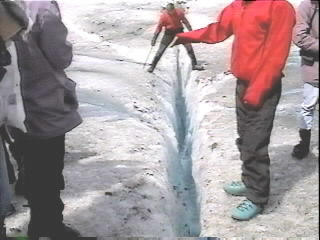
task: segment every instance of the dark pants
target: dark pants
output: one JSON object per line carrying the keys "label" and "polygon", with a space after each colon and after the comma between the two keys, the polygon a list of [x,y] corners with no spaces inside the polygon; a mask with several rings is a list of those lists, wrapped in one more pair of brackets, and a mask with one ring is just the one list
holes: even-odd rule
{"label": "dark pants", "polygon": [[14,184],[16,180],[14,168],[10,160],[10,156],[7,148],[6,143],[9,144],[11,143],[5,127],[3,125],[0,129],[0,133],[2,137],[2,143],[0,144],[3,144],[4,154],[7,166],[8,171],[9,181],[10,184]]}
{"label": "dark pants", "polygon": [[[160,43],[159,49],[158,50],[152,63],[152,67],[155,68],[157,64],[166,50],[170,44],[174,39],[177,33],[180,33],[184,31],[182,30],[179,30],[175,31],[166,31]],[[188,54],[191,59],[192,63],[192,67],[193,66],[197,65],[197,62],[193,48],[191,44],[185,44],[184,46],[186,49]]]}
{"label": "dark pants", "polygon": [[265,97],[263,105],[258,109],[249,109],[243,104],[242,99],[246,91],[247,87],[242,81],[238,80],[236,90],[236,110],[237,116],[238,132],[240,139],[240,143],[239,147],[240,153],[240,157],[243,162],[242,167],[242,180],[248,189],[247,194],[248,199],[257,204],[265,205],[268,201],[270,189],[270,160],[268,152],[268,147],[273,126],[276,108],[279,102],[281,94],[281,82]]}
{"label": "dark pants", "polygon": [[56,226],[62,223],[63,219],[63,213],[64,205],[60,197],[60,190],[64,190],[64,179],[63,175],[65,146],[65,135],[49,139],[41,139],[34,137],[24,135],[16,139],[22,148],[21,154],[25,172],[25,196],[29,203],[31,211],[31,217],[30,224],[34,231],[39,231],[43,233],[47,233]]}

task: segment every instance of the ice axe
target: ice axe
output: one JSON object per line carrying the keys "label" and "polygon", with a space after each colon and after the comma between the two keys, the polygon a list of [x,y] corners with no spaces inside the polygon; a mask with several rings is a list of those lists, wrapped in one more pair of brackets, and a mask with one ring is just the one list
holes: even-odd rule
{"label": "ice axe", "polygon": [[154,46],[151,46],[151,47],[148,54],[144,64],[143,66],[143,70],[144,69],[147,63],[151,53]]}

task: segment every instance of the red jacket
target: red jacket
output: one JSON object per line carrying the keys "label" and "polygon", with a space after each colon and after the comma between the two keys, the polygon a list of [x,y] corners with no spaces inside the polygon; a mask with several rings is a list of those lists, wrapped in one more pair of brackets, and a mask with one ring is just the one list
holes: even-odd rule
{"label": "red jacket", "polygon": [[258,106],[262,103],[264,95],[272,88],[276,82],[280,81],[286,62],[289,52],[291,44],[293,28],[295,24],[295,11],[291,4],[284,0],[256,0],[252,1],[236,0],[225,8],[220,15],[218,22],[210,24],[206,28],[178,34],[178,39],[176,44],[192,42],[217,43],[225,40],[234,34],[234,39],[232,49],[231,66],[231,70],[236,77],[248,83],[248,88],[243,100],[248,102],[251,106]]}
{"label": "red jacket", "polygon": [[157,33],[161,32],[162,28],[165,27],[165,29],[172,30],[177,30],[183,28],[182,22],[186,21],[185,20],[185,14],[183,10],[181,9],[175,9],[172,15],[169,15],[167,11],[166,10],[163,12],[161,16],[157,27],[156,32]]}

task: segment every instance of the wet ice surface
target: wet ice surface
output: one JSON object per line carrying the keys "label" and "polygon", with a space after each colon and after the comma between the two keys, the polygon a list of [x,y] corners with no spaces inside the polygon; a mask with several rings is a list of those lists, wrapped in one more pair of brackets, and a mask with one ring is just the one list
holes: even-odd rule
{"label": "wet ice surface", "polygon": [[[270,204],[265,213],[249,223],[239,223],[230,219],[230,208],[238,204],[239,199],[226,196],[221,187],[226,182],[239,178],[240,170],[239,155],[234,144],[236,133],[234,109],[234,82],[230,76],[220,74],[228,69],[230,41],[219,45],[196,45],[195,49],[199,60],[206,63],[208,71],[200,73],[189,71],[188,59],[182,49],[180,53],[181,83],[177,82],[176,49],[168,49],[154,74],[147,74],[143,68],[159,11],[160,1],[131,0],[127,1],[61,1],[63,15],[70,30],[70,40],[74,43],[75,56],[73,64],[68,70],[68,75],[77,82],[81,113],[84,118],[84,123],[68,135],[65,173],[67,185],[63,195],[66,204],[65,219],[86,236],[98,236],[100,240],[109,237],[166,237],[194,235],[228,237],[269,237],[298,236],[313,237],[318,236],[318,123],[315,127],[312,145],[313,153],[306,160],[299,162],[290,158],[291,147],[297,142],[296,116],[301,102],[301,83],[299,77],[299,58],[295,48],[289,60],[284,81],[283,97],[279,107],[270,149],[272,161],[272,188]],[[199,1],[191,1],[189,17],[194,28],[204,26],[214,19],[225,1]],[[19,212],[8,220],[10,233],[17,235],[25,234],[28,217],[26,210],[19,205],[25,201],[15,199]],[[153,48],[149,63],[155,52]],[[200,233],[198,224],[202,224]]]}

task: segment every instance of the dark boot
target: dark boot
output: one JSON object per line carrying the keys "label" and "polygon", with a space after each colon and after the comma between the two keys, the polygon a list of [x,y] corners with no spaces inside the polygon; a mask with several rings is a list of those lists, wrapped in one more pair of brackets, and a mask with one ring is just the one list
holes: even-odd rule
{"label": "dark boot", "polygon": [[309,153],[310,144],[311,136],[311,130],[301,129],[300,129],[299,133],[301,141],[300,140],[299,144],[295,145],[293,149],[292,155],[294,158],[301,159],[305,158]]}
{"label": "dark boot", "polygon": [[160,57],[156,56],[153,61],[151,65],[147,70],[149,73],[152,73],[154,70],[156,66],[160,59]]}
{"label": "dark boot", "polygon": [[43,228],[39,229],[39,226],[35,226],[31,221],[28,228],[28,237],[32,240],[37,240],[41,237],[48,237],[52,240],[73,240],[80,239],[81,235],[78,231],[71,228],[62,223],[61,223],[57,225],[52,225],[48,228]]}
{"label": "dark boot", "polygon": [[60,191],[50,191],[43,193],[32,193],[28,192],[27,196],[30,208],[30,221],[28,229],[28,236],[31,238],[36,240],[40,237],[51,237],[56,231],[60,229],[63,224],[63,215],[64,205],[60,197]]}
{"label": "dark boot", "polygon": [[200,71],[204,70],[204,67],[200,65],[198,65],[196,57],[193,49],[191,45],[185,45],[186,49],[191,60],[192,66],[192,70],[195,70]]}
{"label": "dark boot", "polygon": [[192,70],[201,71],[205,70],[204,69],[204,67],[200,65],[197,64],[192,66]]}

